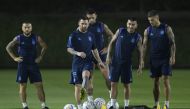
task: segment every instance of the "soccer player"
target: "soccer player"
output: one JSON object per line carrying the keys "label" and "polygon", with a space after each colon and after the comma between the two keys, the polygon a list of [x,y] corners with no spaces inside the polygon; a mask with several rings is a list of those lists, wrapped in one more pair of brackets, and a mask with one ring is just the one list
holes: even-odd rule
{"label": "soccer player", "polygon": [[[122,27],[117,30],[114,36],[109,44],[108,49],[108,53],[107,57],[106,62],[109,66],[110,63],[110,70],[111,90],[111,105],[110,109],[115,109],[116,107],[116,101],[118,93],[118,87],[117,89],[119,79],[121,76],[121,82],[123,83],[124,87],[124,97],[125,109],[128,109],[129,107],[129,101],[131,89],[130,88],[130,84],[132,81],[132,64],[131,60],[132,56],[132,53],[137,46],[138,49],[140,58],[139,59],[139,67],[137,71],[139,75],[140,74],[142,73],[142,69],[144,65],[143,59],[142,43],[142,38],[140,34],[136,32],[137,25],[137,21],[136,19],[132,17],[133,18],[129,18],[126,25],[127,25],[127,28]],[[110,54],[112,50],[112,46],[113,42],[115,44],[113,52],[112,61],[110,58]]]}
{"label": "soccer player", "polygon": [[[42,109],[50,109],[46,106],[45,101],[45,95],[43,87],[41,74],[39,70],[38,63],[42,60],[44,55],[47,48],[47,46],[46,44],[41,37],[37,35],[32,33],[32,24],[28,22],[24,22],[23,24],[22,22],[22,29],[23,33],[16,36],[6,47],[6,49],[8,53],[14,61],[18,62],[18,67],[17,78],[16,80],[19,84],[19,91],[20,97],[23,107],[23,109],[29,109],[28,106],[26,99],[27,97],[26,89],[27,87],[27,82],[28,78],[30,79],[30,83],[34,84],[37,90],[37,94],[39,99],[40,100]],[[37,56],[37,47],[38,43],[41,47],[41,52],[39,56]],[[18,55],[15,54],[12,49],[16,45],[18,45]]]}
{"label": "soccer player", "polygon": [[[104,35],[105,33],[109,40],[110,39],[111,39],[113,35],[112,31],[111,31],[107,25],[99,21],[97,21],[97,14],[95,10],[91,9],[89,9],[88,11],[87,9],[86,16],[88,17],[89,21],[89,26],[88,30],[94,34],[95,36],[95,41],[99,54],[100,57],[103,63],[105,64],[107,53],[107,48],[105,44],[105,37]],[[108,70],[105,68],[100,67],[95,59],[93,59],[94,64],[97,65],[101,72],[105,80],[106,85],[108,90],[110,91],[111,89],[111,83],[109,79],[109,77]],[[92,85],[91,88],[93,89]]]}
{"label": "soccer player", "polygon": [[78,109],[82,109],[81,97],[80,93],[84,88],[88,95],[88,101],[92,102],[93,104],[93,100],[92,91],[87,89],[90,87],[89,81],[91,78],[91,73],[93,69],[93,65],[92,58],[93,57],[92,52],[97,60],[99,66],[104,67],[105,67],[101,60],[99,56],[98,51],[96,47],[94,36],[92,33],[87,30],[89,25],[88,17],[84,16],[80,18],[78,22],[78,27],[69,37],[67,45],[67,51],[71,54],[73,55],[71,78],[71,79],[70,83],[75,85],[75,97],[78,107]]}
{"label": "soccer player", "polygon": [[144,38],[143,42],[144,50],[143,50],[145,53],[147,46],[147,42],[150,41],[150,72],[154,82],[153,92],[155,103],[155,108],[159,105],[160,89],[160,79],[163,77],[165,97],[165,105],[168,109],[169,108],[170,92],[170,84],[169,77],[172,75],[171,68],[172,65],[175,64],[175,53],[176,49],[175,44],[174,34],[171,27],[166,24],[160,22],[158,13],[156,10],[152,10],[148,12],[148,20],[150,24],[150,25],[144,32]]}

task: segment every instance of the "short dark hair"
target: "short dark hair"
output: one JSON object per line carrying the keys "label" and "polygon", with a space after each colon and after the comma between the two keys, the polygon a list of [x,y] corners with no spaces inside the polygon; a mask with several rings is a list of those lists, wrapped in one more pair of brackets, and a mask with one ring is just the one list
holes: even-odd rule
{"label": "short dark hair", "polygon": [[96,11],[94,9],[90,8],[86,11],[86,14],[96,14]]}
{"label": "short dark hair", "polygon": [[157,10],[152,10],[148,12],[148,17],[152,17],[160,14],[158,12]]}
{"label": "short dark hair", "polygon": [[21,25],[26,24],[33,24],[31,22],[26,21],[21,23],[23,24]]}
{"label": "short dark hair", "polygon": [[133,17],[129,17],[128,20],[135,21],[137,21],[137,18]]}
{"label": "short dark hair", "polygon": [[87,17],[83,15],[79,17],[78,21],[83,20],[89,20],[88,17]]}

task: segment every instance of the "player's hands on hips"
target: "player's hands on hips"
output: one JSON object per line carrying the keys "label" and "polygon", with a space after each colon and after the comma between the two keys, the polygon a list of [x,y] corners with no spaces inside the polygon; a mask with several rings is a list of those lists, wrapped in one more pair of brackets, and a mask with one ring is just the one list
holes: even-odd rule
{"label": "player's hands on hips", "polygon": [[78,56],[82,58],[86,58],[86,54],[83,52],[77,52],[77,56]]}
{"label": "player's hands on hips", "polygon": [[40,63],[42,59],[42,56],[40,56],[36,58],[35,61],[36,63]]}
{"label": "player's hands on hips", "polygon": [[18,56],[20,57],[16,57],[15,56],[14,61],[18,62],[22,62],[23,61],[23,57]]}
{"label": "player's hands on hips", "polygon": [[175,58],[171,57],[170,58],[170,65],[174,65],[175,63]]}

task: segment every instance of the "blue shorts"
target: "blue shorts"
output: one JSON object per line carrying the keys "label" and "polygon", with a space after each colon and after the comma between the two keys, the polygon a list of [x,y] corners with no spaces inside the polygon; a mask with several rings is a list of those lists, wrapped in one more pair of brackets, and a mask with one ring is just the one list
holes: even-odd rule
{"label": "blue shorts", "polygon": [[18,65],[18,69],[16,82],[21,83],[27,83],[28,77],[30,81],[30,83],[41,82],[42,82],[42,80],[41,73],[40,73],[38,65],[36,63],[32,64],[19,63]]}
{"label": "blue shorts", "polygon": [[169,63],[169,59],[157,60],[159,59],[150,59],[150,76],[153,78],[157,77],[161,77],[162,75],[167,76],[171,76],[172,74],[171,69],[172,71],[170,64]]}
{"label": "blue shorts", "polygon": [[[106,58],[107,54],[108,53],[102,54],[99,53],[100,58],[104,64],[106,62]],[[94,64],[98,64],[97,60],[94,58],[94,55],[93,58],[93,62]]]}
{"label": "blue shorts", "polygon": [[78,84],[82,84],[83,79],[82,78],[82,72],[85,70],[89,70],[87,71],[92,72],[93,68],[93,62],[91,62],[93,61],[81,64],[72,64],[72,69],[70,81],[70,84],[75,84],[73,85]]}
{"label": "blue shorts", "polygon": [[118,82],[120,77],[121,77],[121,82],[125,84],[132,83],[132,65],[128,63],[124,63],[120,64],[112,64],[110,65],[110,69],[109,78],[111,82]]}

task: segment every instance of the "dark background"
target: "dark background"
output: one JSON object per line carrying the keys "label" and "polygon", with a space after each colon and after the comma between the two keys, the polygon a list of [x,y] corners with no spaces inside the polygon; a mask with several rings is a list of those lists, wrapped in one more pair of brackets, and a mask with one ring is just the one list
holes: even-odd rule
{"label": "dark background", "polygon": [[[97,11],[98,15],[98,20],[102,21],[109,26],[111,30],[115,33],[118,27],[125,25],[128,17],[133,16],[138,18],[139,29],[138,27],[137,31],[143,35],[144,30],[149,24],[147,20],[146,15],[147,11],[154,9],[158,10],[160,13],[161,21],[170,25],[173,29],[176,39],[177,52],[176,55],[176,65],[173,67],[180,68],[190,68],[190,50],[189,46],[190,32],[190,5],[189,0],[119,0],[115,1],[105,0],[1,0],[0,3],[0,64],[0,68],[15,68],[16,64],[8,55],[5,48],[9,41],[11,41],[16,35],[21,33],[21,23],[25,21],[31,22],[33,25],[33,32],[40,35],[44,39],[48,45],[48,50],[45,56],[43,61],[39,66],[46,68],[70,68],[72,57],[66,50],[66,45],[68,36],[71,32],[77,28],[77,17],[84,13],[87,8],[93,8]],[[134,58],[134,66],[138,65],[137,64],[137,56],[135,51],[133,58]],[[145,61],[148,67],[148,57]]]}

